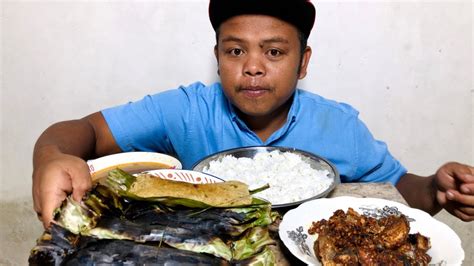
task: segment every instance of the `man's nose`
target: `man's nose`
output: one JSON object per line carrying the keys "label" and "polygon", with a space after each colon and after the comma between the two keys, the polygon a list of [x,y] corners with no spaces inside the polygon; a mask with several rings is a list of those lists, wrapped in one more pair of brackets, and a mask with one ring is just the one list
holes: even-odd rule
{"label": "man's nose", "polygon": [[259,57],[261,56],[254,54],[248,54],[243,69],[244,75],[249,76],[261,76],[265,75],[265,66],[263,60],[264,59]]}

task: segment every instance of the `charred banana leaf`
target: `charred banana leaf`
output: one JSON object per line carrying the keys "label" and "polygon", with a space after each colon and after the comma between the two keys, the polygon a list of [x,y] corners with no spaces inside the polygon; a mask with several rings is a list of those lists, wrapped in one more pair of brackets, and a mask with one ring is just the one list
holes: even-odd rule
{"label": "charred banana leaf", "polygon": [[97,222],[103,217],[113,216],[120,217],[123,213],[123,205],[128,204],[116,194],[109,189],[109,188],[99,184],[95,186],[93,190],[89,192],[82,202],[76,202],[71,197],[67,197],[60,209],[56,212],[55,217],[56,223],[75,234],[82,234],[87,232],[96,226]]}
{"label": "charred banana leaf", "polygon": [[254,227],[249,229],[242,238],[232,243],[233,259],[236,260],[241,260],[246,259],[252,256],[256,253],[261,251],[268,245],[273,245],[277,243],[270,236],[267,228],[261,227]]}
{"label": "charred banana leaf", "polygon": [[246,230],[252,227],[259,226],[266,226],[272,223],[274,219],[271,215],[271,209],[269,205],[265,206],[259,205],[254,207],[236,208],[211,208],[203,210],[189,209],[172,209],[158,205],[142,204],[138,202],[124,212],[124,216],[129,220],[140,224],[148,223],[155,225],[172,225],[200,232],[204,234],[208,234],[233,237],[240,235]]}
{"label": "charred banana leaf", "polygon": [[49,232],[44,232],[42,236],[38,239],[37,244],[31,251],[29,259],[29,265],[37,266],[44,265],[61,265],[67,257],[73,254],[76,250],[77,243],[79,242],[80,236],[72,233],[65,229],[57,225],[53,224]]}
{"label": "charred banana leaf", "polygon": [[275,219],[275,213],[271,211],[270,202],[252,198],[251,203],[229,207],[214,207],[208,203],[186,198],[163,197],[143,198],[129,192],[129,188],[135,183],[137,178],[118,169],[111,172],[108,179],[108,185],[97,184],[79,204],[68,197],[55,216],[55,224],[51,227],[51,231],[44,234],[32,251],[29,259],[30,265],[70,265],[125,264],[190,265],[273,265],[275,260],[273,252],[266,246],[276,244],[268,232],[268,227]]}
{"label": "charred banana leaf", "polygon": [[103,217],[96,227],[87,232],[87,236],[92,236],[99,239],[112,239],[131,240],[142,243],[151,242],[163,243],[176,248],[201,253],[206,253],[229,260],[233,259],[231,249],[222,239],[215,235],[204,234],[200,234],[196,231],[172,226],[138,224],[115,217]]}
{"label": "charred banana leaf", "polygon": [[267,247],[265,247],[261,252],[249,258],[242,260],[233,262],[232,265],[239,266],[247,265],[258,266],[267,266],[272,265],[270,266],[276,265],[276,258],[273,252]]}
{"label": "charred banana leaf", "polygon": [[203,254],[167,247],[163,247],[156,245],[140,244],[129,241],[111,240],[104,240],[88,239],[74,256],[64,262],[64,265],[142,265],[231,265],[231,263],[223,259]]}

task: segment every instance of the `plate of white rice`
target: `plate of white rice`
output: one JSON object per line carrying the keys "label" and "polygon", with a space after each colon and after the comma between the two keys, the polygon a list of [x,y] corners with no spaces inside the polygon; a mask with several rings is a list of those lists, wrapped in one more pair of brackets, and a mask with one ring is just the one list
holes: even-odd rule
{"label": "plate of white rice", "polygon": [[227,150],[210,155],[193,166],[193,170],[203,172],[220,178],[224,180],[237,180],[248,184],[250,190],[257,189],[268,184],[270,187],[253,195],[271,202],[273,208],[293,206],[309,200],[325,197],[340,181],[339,175],[337,169],[327,160],[317,155],[304,151],[292,148],[267,146],[254,146]]}

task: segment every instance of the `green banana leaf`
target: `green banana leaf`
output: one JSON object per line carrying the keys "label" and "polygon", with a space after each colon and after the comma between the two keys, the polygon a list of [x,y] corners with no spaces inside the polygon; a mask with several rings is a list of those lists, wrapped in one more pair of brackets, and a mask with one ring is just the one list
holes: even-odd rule
{"label": "green banana leaf", "polygon": [[254,255],[259,252],[268,245],[275,245],[276,241],[271,238],[269,234],[268,229],[263,227],[253,227],[246,232],[245,236],[238,240],[232,243],[232,255],[233,259],[237,260],[241,260],[246,259]]}

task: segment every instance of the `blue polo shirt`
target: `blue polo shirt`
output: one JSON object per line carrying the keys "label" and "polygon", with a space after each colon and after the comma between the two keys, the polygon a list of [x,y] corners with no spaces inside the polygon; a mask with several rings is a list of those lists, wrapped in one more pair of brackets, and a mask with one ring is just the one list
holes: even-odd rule
{"label": "blue polo shirt", "polygon": [[207,86],[198,82],[185,87],[146,96],[141,100],[110,108],[102,111],[108,125],[117,143],[123,151],[151,151],[169,154],[179,159],[182,163],[184,169],[189,169],[197,162],[208,155],[227,149],[248,146],[279,146],[296,148],[316,154],[327,159],[334,164],[340,173],[342,182],[389,182],[396,184],[401,176],[407,171],[389,152],[385,143],[375,139],[362,121],[358,119],[358,112],[349,105],[325,99],[320,96],[300,89],[296,90],[286,123],[264,142],[236,115],[234,108],[225,97],[220,82]]}

